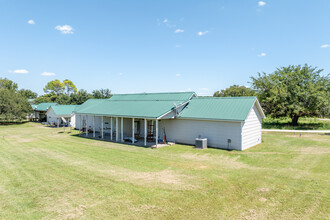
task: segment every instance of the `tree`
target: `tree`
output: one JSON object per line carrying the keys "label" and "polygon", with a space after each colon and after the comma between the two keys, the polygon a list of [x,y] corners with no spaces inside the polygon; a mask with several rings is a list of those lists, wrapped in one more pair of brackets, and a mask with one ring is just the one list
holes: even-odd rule
{"label": "tree", "polygon": [[22,96],[27,98],[28,99],[33,99],[37,98],[38,94],[28,89],[22,89],[17,92],[20,93]]}
{"label": "tree", "polygon": [[75,93],[77,93],[77,89],[75,85],[74,86],[73,82],[67,79],[66,78],[63,82],[64,86],[65,86],[65,90],[67,95],[70,96],[70,94]]}
{"label": "tree", "polygon": [[1,88],[0,89],[0,120],[9,121],[20,121],[24,119],[26,119],[25,118],[29,112],[32,112],[32,108],[25,97],[11,89]]}
{"label": "tree", "polygon": [[43,95],[38,97],[34,99],[34,103],[36,104],[43,103],[51,103],[55,102],[57,96],[53,94],[45,94]]}
{"label": "tree", "polygon": [[12,81],[6,78],[0,78],[0,88],[4,88],[10,90],[17,91],[18,87],[17,83],[15,83]]}
{"label": "tree", "polygon": [[83,90],[78,90],[80,91],[76,93],[72,93],[70,96],[70,104],[74,104],[78,105],[82,104],[86,101],[91,98],[93,98],[93,96],[87,92],[88,91],[81,89]]}
{"label": "tree", "polygon": [[54,93],[55,95],[59,95],[63,93],[65,88],[64,82],[63,84],[60,80],[57,79],[49,82],[48,82],[44,89],[44,92],[47,93]]}
{"label": "tree", "polygon": [[112,96],[111,91],[112,90],[106,89],[101,89],[99,90],[93,90],[92,93],[93,97],[97,99],[107,99],[111,97]]}
{"label": "tree", "polygon": [[321,76],[320,73],[324,70],[306,65],[303,66],[299,65],[295,66],[291,65],[287,67],[280,67],[275,72],[270,74],[262,73],[258,73],[258,77],[251,77],[253,87],[258,91],[257,95],[265,112],[272,117],[290,117],[292,120],[292,125],[296,126],[298,123],[299,117],[304,116],[318,116],[326,114],[329,114],[330,97],[329,76]]}
{"label": "tree", "polygon": [[70,96],[69,96],[65,94],[60,94],[60,95],[55,97],[57,98],[53,101],[61,105],[67,105],[71,104],[71,100]]}
{"label": "tree", "polygon": [[230,87],[220,91],[216,91],[213,96],[216,97],[230,97],[247,96],[255,96],[256,94],[254,90],[250,88],[244,86],[234,85],[232,86],[230,86]]}

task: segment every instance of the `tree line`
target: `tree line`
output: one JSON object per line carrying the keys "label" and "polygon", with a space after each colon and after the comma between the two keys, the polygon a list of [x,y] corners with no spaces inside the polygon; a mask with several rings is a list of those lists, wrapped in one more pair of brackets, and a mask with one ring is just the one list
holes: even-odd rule
{"label": "tree line", "polygon": [[40,96],[35,92],[31,90],[27,89],[22,89],[18,90],[18,84],[6,78],[0,78],[0,122],[8,122],[21,121],[25,119],[27,115],[33,111],[30,103],[37,104],[45,102],[50,103],[56,103],[64,105],[79,105],[83,103],[89,99],[106,99],[112,96],[110,89],[103,89],[93,90],[92,93],[88,93],[87,91],[82,89],[78,91],[77,88],[73,82],[67,79],[62,82],[58,79],[48,82],[44,88],[45,94]]}
{"label": "tree line", "polygon": [[51,102],[60,104],[65,105],[79,105],[83,103],[89,99],[106,99],[112,97],[111,90],[107,89],[103,89],[93,90],[92,93],[88,93],[86,90],[82,89],[78,91],[77,88],[73,82],[67,79],[62,82],[57,79],[47,83],[43,90],[44,90],[45,94],[34,99],[34,103],[38,104],[45,102]]}
{"label": "tree line", "polygon": [[[223,90],[215,92],[213,96],[218,97],[251,96],[256,96],[261,104],[266,115],[275,118],[284,117],[288,117],[292,119],[292,125],[297,125],[299,117],[305,116],[330,117],[330,84],[329,75],[321,76],[323,70],[306,64],[302,66],[300,65],[277,68],[273,73],[257,73],[257,77],[251,77],[250,87],[235,85]],[[74,83],[67,79],[61,81],[57,79],[47,83],[44,89],[45,94],[40,96],[36,93],[28,89],[22,89],[18,90],[17,84],[10,80],[0,78],[0,120],[20,120],[24,119],[27,113],[33,111],[27,99],[34,99],[34,104],[38,104],[44,102],[51,102],[61,104],[79,105],[90,99],[106,99],[112,97],[110,89],[105,89],[93,90],[91,94],[82,89],[78,91]]]}

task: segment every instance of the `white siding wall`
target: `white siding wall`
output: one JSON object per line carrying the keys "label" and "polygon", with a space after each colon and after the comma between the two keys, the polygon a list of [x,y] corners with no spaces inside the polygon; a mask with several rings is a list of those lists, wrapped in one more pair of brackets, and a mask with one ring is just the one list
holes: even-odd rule
{"label": "white siding wall", "polygon": [[76,125],[76,115],[72,115],[71,120],[70,118],[70,123],[71,127],[75,127]]}
{"label": "white siding wall", "polygon": [[242,143],[243,149],[241,150],[244,150],[251,147],[261,143],[261,134],[262,134],[261,130],[262,120],[261,116],[258,111],[256,105],[254,105],[249,114],[247,118],[243,124],[242,131]]}
{"label": "white siding wall", "polygon": [[[195,143],[195,138],[200,136],[208,139],[208,146],[217,148],[241,150],[241,122],[222,122],[202,120],[175,119],[173,120],[161,120],[159,124],[160,137],[162,137],[163,133],[162,129],[165,127],[167,138],[169,141],[173,141],[177,143],[189,144],[194,145]],[[231,144],[228,148],[227,140],[231,138]]]}
{"label": "white siding wall", "polygon": [[48,112],[47,110],[47,123],[52,124],[58,125],[57,124],[57,117],[53,109],[51,107]]}

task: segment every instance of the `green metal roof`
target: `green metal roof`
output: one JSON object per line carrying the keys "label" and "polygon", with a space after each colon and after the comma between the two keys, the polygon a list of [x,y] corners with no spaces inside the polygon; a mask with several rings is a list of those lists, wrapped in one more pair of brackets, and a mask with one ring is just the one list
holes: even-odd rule
{"label": "green metal roof", "polygon": [[47,111],[50,106],[53,106],[58,104],[56,103],[39,103],[41,104],[37,104],[34,109],[36,111]]}
{"label": "green metal roof", "polygon": [[56,106],[52,106],[50,107],[54,110],[55,114],[59,116],[60,115],[71,115],[73,112],[78,106],[79,105],[54,105]]}
{"label": "green metal roof", "polygon": [[[78,114],[91,114],[109,116],[125,117],[148,118],[157,118],[168,112],[175,107],[173,101],[121,101],[103,100],[99,100],[89,101],[88,103],[86,102],[76,109],[75,112]],[[175,104],[179,105],[183,102],[178,102]]]}
{"label": "green metal roof", "polygon": [[34,110],[37,106],[38,105],[32,104],[31,105],[32,109]]}
{"label": "green metal roof", "polygon": [[112,101],[184,101],[189,100],[192,96],[197,95],[193,92],[172,92],[170,93],[146,93],[126,94],[115,94],[109,99]]}
{"label": "green metal roof", "polygon": [[78,114],[88,114],[105,115],[123,117],[157,118],[170,111],[174,108],[176,104],[178,106],[187,101],[193,96],[197,95],[193,92],[174,92],[172,93],[148,93],[126,94],[117,94],[113,95],[110,99],[90,99],[77,108],[75,111]]}
{"label": "green metal roof", "polygon": [[207,120],[217,120],[240,121],[244,121],[247,117],[253,105],[257,99],[256,97],[199,97],[197,98],[193,98],[185,108],[181,112],[178,117],[181,118],[204,119]]}

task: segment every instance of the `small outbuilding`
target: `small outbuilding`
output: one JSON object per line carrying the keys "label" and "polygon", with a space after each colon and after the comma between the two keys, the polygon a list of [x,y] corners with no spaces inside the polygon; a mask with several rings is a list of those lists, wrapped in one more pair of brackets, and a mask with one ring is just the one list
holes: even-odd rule
{"label": "small outbuilding", "polygon": [[42,122],[46,122],[47,120],[46,113],[49,108],[49,107],[57,105],[57,103],[41,103],[37,104],[31,104],[32,110],[33,108],[33,112],[32,114],[29,118],[32,120]]}
{"label": "small outbuilding", "polygon": [[48,110],[46,114],[47,116],[47,123],[51,125],[64,126],[75,127],[75,122],[76,122],[74,113],[72,112],[79,106],[77,105],[52,105]]}

